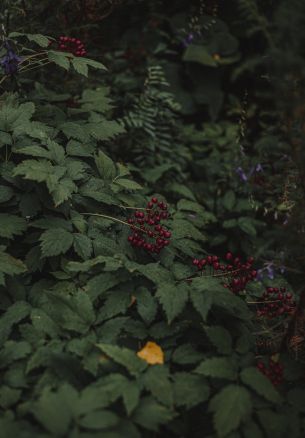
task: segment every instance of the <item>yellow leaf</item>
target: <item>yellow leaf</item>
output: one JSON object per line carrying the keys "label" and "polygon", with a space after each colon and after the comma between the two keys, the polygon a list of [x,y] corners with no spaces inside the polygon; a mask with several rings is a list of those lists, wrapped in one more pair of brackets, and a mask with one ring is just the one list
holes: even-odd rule
{"label": "yellow leaf", "polygon": [[164,354],[160,346],[159,347],[156,343],[148,341],[146,344],[137,354],[141,359],[145,360],[148,364],[152,365],[157,364],[163,364],[164,362]]}
{"label": "yellow leaf", "polygon": [[271,358],[274,362],[279,362],[279,357],[280,357],[279,353],[276,353],[272,355]]}

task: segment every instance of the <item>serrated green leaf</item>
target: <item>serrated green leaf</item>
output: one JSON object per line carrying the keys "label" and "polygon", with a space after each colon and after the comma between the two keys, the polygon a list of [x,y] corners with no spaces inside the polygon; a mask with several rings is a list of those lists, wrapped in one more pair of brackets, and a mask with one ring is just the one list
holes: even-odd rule
{"label": "serrated green leaf", "polygon": [[46,430],[55,436],[65,436],[67,432],[72,419],[73,407],[77,401],[78,395],[74,388],[66,384],[59,389],[56,393],[49,390],[45,390],[39,399],[33,403],[33,407],[31,409],[33,415]]}
{"label": "serrated green leaf", "polygon": [[183,344],[178,347],[174,352],[172,358],[172,360],[176,363],[184,365],[189,364],[194,364],[199,362],[204,358],[204,354],[198,351],[190,344]]}
{"label": "serrated green leaf", "polygon": [[99,344],[96,345],[99,349],[116,362],[123,366],[133,375],[137,375],[143,371],[147,366],[146,362],[137,357],[136,353],[132,350],[125,348],[121,348],[115,345],[105,344]]}
{"label": "serrated green leaf", "polygon": [[83,427],[87,429],[99,430],[113,427],[117,425],[119,421],[119,417],[114,413],[108,410],[99,410],[90,412],[83,417],[79,419],[79,424]]}
{"label": "serrated green leaf", "polygon": [[244,384],[252,388],[253,390],[266,399],[274,403],[281,403],[281,398],[279,394],[275,389],[269,379],[262,374],[259,370],[254,367],[249,367],[242,370],[240,374],[241,379]]}
{"label": "serrated green leaf", "polygon": [[14,324],[16,324],[29,315],[31,311],[31,306],[27,303],[23,301],[18,301],[9,307],[5,313],[1,316],[0,323],[0,347],[7,340],[12,328]]}
{"label": "serrated green leaf", "polygon": [[[1,247],[0,248],[0,273],[9,275],[11,276],[20,274],[25,272],[27,269],[26,265],[20,260],[17,259],[13,257],[9,254],[3,251]],[[0,281],[1,284],[4,284],[4,281]]]}
{"label": "serrated green leaf", "polygon": [[19,235],[23,233],[27,227],[26,222],[24,219],[17,216],[4,213],[3,213],[1,214],[0,215],[0,237],[8,238],[10,239],[15,235]]}
{"label": "serrated green leaf", "polygon": [[181,372],[174,375],[174,401],[177,406],[184,406],[188,409],[193,407],[201,403],[206,401],[209,397],[210,391],[207,381],[204,377],[195,375],[185,372]]}
{"label": "serrated green leaf", "polygon": [[224,437],[238,428],[242,421],[246,421],[250,417],[252,410],[252,404],[250,394],[246,389],[240,386],[232,384],[224,388],[212,398],[209,404],[209,410],[214,413],[213,417],[215,428],[219,437]]}
{"label": "serrated green leaf", "polygon": [[[103,70],[107,70],[107,68],[101,63],[92,59],[86,58],[83,57],[82,59],[90,66],[94,68]],[[103,91],[103,97],[104,95],[104,89]]]}
{"label": "serrated green leaf", "polygon": [[157,432],[159,429],[160,425],[165,424],[172,420],[175,416],[174,412],[169,409],[163,405],[156,402],[153,398],[149,397],[141,398],[141,402],[140,404],[134,413],[132,417],[133,421],[141,426],[145,429],[151,430]]}
{"label": "serrated green leaf", "polygon": [[205,331],[208,337],[212,344],[216,347],[217,351],[221,354],[227,355],[231,354],[232,350],[232,339],[229,331],[224,328],[225,327],[219,326],[213,326],[211,327],[207,327],[206,326]]}
{"label": "serrated green leaf", "polygon": [[69,58],[72,56],[62,52],[56,51],[49,51],[48,53],[48,57],[50,61],[65,69],[65,70],[69,70],[70,68],[70,63]]}
{"label": "serrated green leaf", "polygon": [[137,183],[135,181],[124,178],[119,178],[115,180],[115,184],[116,184],[128,190],[141,190],[142,188],[142,186],[141,186]]}
{"label": "serrated green leaf", "polygon": [[100,150],[98,154],[95,158],[95,163],[97,167],[99,173],[102,179],[106,181],[111,181],[115,178],[116,174],[116,170],[114,162],[112,161],[110,157],[109,157],[101,151]]}
{"label": "serrated green leaf", "polygon": [[172,223],[172,230],[174,239],[191,238],[195,240],[204,241],[205,241],[206,237],[189,221],[182,219],[174,219]]}
{"label": "serrated green leaf", "polygon": [[143,382],[145,387],[156,399],[158,401],[167,406],[172,407],[173,403],[173,392],[172,385],[170,379],[170,374],[168,369],[163,365],[154,365],[156,366],[149,367],[143,377]]}
{"label": "serrated green leaf", "polygon": [[171,323],[175,317],[181,313],[185,306],[188,300],[188,290],[187,285],[183,284],[179,284],[163,283],[157,288],[156,296],[158,300],[162,306],[165,312],[168,322]]}
{"label": "serrated green leaf", "polygon": [[10,38],[16,38],[14,37],[24,36],[30,41],[32,41],[36,43],[40,46],[45,48],[48,47],[49,43],[49,39],[45,36],[41,34],[34,34],[15,32],[11,32],[9,35]]}
{"label": "serrated green leaf", "polygon": [[224,379],[229,380],[236,380],[237,376],[237,372],[236,365],[231,358],[223,357],[215,357],[209,358],[204,360],[194,371],[196,373],[201,374],[207,377]]}
{"label": "serrated green leaf", "polygon": [[154,319],[156,315],[157,311],[157,304],[155,299],[151,293],[146,289],[142,287],[142,288],[138,289],[135,295],[136,297],[136,303],[138,312],[142,319],[148,324],[150,324]]}
{"label": "serrated green leaf", "polygon": [[74,241],[73,244],[74,249],[79,256],[84,260],[85,260],[89,259],[92,253],[92,244],[91,239],[89,239],[86,235],[77,233],[74,233],[73,236]]}
{"label": "serrated green leaf", "polygon": [[40,245],[43,257],[48,257],[55,256],[66,253],[69,250],[73,243],[73,234],[61,228],[54,228],[48,230],[43,233],[40,237],[41,244]]}
{"label": "serrated green leaf", "polygon": [[111,121],[105,120],[98,123],[88,123],[87,126],[88,131],[90,134],[94,139],[104,141],[109,140],[125,132],[123,125],[115,121]]}
{"label": "serrated green leaf", "polygon": [[76,72],[86,77],[88,77],[88,67],[87,63],[85,59],[81,57],[73,57],[71,61],[72,65]]}

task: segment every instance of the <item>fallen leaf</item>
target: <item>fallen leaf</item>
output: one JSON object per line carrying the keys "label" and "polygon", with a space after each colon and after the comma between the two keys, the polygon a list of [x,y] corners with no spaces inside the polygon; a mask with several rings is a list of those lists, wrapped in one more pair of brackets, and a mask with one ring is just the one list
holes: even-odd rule
{"label": "fallen leaf", "polygon": [[146,343],[146,344],[137,354],[141,359],[145,360],[148,364],[152,365],[157,364],[163,364],[164,362],[164,354],[160,346],[159,346],[154,342],[150,342],[150,341]]}

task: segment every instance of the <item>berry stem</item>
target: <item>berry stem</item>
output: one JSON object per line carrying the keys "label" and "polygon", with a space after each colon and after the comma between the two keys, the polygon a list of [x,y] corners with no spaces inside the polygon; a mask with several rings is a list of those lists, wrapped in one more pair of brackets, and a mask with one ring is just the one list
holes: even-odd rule
{"label": "berry stem", "polygon": [[146,233],[147,235],[147,232],[136,226],[132,224],[130,224],[126,222],[108,215],[93,213],[80,213],[83,215],[95,216],[104,218],[126,225],[130,228],[135,229],[141,232],[142,233]]}
{"label": "berry stem", "polygon": [[272,303],[281,302],[281,300],[271,300],[269,301],[246,301],[247,304],[265,304]]}
{"label": "berry stem", "polygon": [[150,211],[153,210],[148,208],[142,207],[132,207],[120,205],[117,206],[124,209],[140,210]]}

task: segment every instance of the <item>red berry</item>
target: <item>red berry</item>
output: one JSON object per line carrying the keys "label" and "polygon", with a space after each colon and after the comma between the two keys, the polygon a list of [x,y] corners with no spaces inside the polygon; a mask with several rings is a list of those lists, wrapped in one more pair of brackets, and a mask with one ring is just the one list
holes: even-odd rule
{"label": "red berry", "polygon": [[156,204],[158,201],[159,200],[155,197],[154,196],[151,200],[152,203]]}
{"label": "red berry", "polygon": [[227,259],[225,260],[229,260],[228,261],[232,259],[233,256],[231,252],[228,252],[225,257]]}

